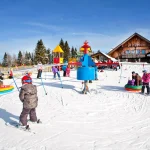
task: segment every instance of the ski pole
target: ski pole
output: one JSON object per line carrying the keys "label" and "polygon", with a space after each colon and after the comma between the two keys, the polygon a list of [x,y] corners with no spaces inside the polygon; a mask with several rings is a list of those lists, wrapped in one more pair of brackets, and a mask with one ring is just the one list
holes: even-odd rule
{"label": "ski pole", "polygon": [[[61,81],[60,72],[60,67],[58,65],[58,69],[59,77],[61,84],[62,89],[63,88],[62,79]],[[57,73],[57,75],[58,75],[58,74]]]}
{"label": "ski pole", "polygon": [[[62,82],[61,77],[59,77],[60,79],[62,89],[63,87],[63,86]],[[60,75],[60,74],[59,73],[59,75]]]}
{"label": "ski pole", "polygon": [[44,86],[42,79],[42,78],[41,76],[41,81],[45,94],[46,96],[47,94],[47,93]]}
{"label": "ski pole", "polygon": [[19,92],[19,89],[15,81],[14,77],[12,77],[13,81],[14,81],[15,85]]}
{"label": "ski pole", "polygon": [[121,70],[119,82],[120,84],[122,72],[122,63],[121,66]]}
{"label": "ski pole", "polygon": [[46,71],[45,73],[45,81],[46,79]]}

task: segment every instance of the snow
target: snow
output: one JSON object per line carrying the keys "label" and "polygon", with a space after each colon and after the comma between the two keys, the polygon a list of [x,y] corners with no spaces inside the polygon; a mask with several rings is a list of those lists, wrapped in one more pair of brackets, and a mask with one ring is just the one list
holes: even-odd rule
{"label": "snow", "polygon": [[[18,121],[22,108],[22,104],[18,97],[18,92],[16,88],[11,94],[0,96],[0,150],[150,150],[150,105],[149,96],[144,96],[137,93],[130,93],[124,90],[124,86],[127,82],[128,78],[131,77],[131,72],[134,71],[142,75],[142,70],[146,69],[150,71],[148,64],[144,69],[142,65],[123,65],[121,74],[121,70],[117,71],[113,71],[107,70],[103,72],[98,72],[99,80],[89,84],[90,93],[86,95],[80,94],[82,86],[82,81],[78,81],[76,78],[76,70],[71,71],[71,77],[62,77],[63,88],[61,88],[61,84],[59,80],[54,80],[51,72],[43,72],[43,82],[48,95],[45,95],[40,79],[36,79],[36,73],[32,75],[34,84],[37,85],[38,91],[39,103],[37,109],[37,116],[42,120],[43,124],[31,124],[30,127],[36,134],[25,132],[5,125],[6,122],[14,121]],[[19,88],[21,85],[21,77],[15,79]],[[13,80],[4,80],[4,84],[13,84]],[[122,78],[120,80],[120,73]]]}

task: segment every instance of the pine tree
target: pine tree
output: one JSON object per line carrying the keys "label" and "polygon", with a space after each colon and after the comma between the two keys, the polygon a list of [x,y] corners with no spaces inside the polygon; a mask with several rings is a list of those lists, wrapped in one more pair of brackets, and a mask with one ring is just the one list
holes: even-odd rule
{"label": "pine tree", "polygon": [[31,62],[33,66],[35,63],[34,58],[34,54],[32,52],[31,57]]}
{"label": "pine tree", "polygon": [[5,67],[9,66],[8,65],[7,57],[8,58],[6,51],[3,58],[2,66]]}
{"label": "pine tree", "polygon": [[37,65],[38,61],[41,61],[43,63],[41,64],[46,64],[47,57],[46,53],[47,55],[46,50],[46,49],[44,45],[42,40],[39,40],[35,49],[35,58],[34,56],[35,60],[34,60]]}
{"label": "pine tree", "polygon": [[71,57],[74,58],[75,56],[74,57],[75,51],[74,47],[72,47],[71,50]]}
{"label": "pine tree", "polygon": [[46,51],[47,55],[47,63],[50,62],[51,52],[50,48],[49,47]]}
{"label": "pine tree", "polygon": [[76,59],[77,57],[77,53],[78,55],[76,47],[74,51],[75,57]]}
{"label": "pine tree", "polygon": [[61,38],[59,45],[62,49],[64,52],[65,45],[63,39]]}
{"label": "pine tree", "polygon": [[30,65],[29,56],[29,54],[26,50],[25,57],[25,65]]}
{"label": "pine tree", "polygon": [[31,60],[31,53],[29,51],[28,55],[28,59]]}
{"label": "pine tree", "polygon": [[68,61],[68,60],[70,56],[70,49],[67,41],[65,42],[64,51],[64,61]]}
{"label": "pine tree", "polygon": [[21,51],[19,51],[18,55],[18,59],[17,60],[19,65],[22,65],[22,58],[23,56]]}

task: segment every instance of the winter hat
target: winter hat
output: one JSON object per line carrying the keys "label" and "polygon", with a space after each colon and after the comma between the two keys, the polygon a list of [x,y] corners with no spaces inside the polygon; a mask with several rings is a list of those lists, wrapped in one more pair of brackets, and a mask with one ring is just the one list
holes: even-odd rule
{"label": "winter hat", "polygon": [[32,79],[29,75],[25,75],[22,79],[22,84],[32,84]]}
{"label": "winter hat", "polygon": [[147,73],[147,70],[143,70],[143,73]]}
{"label": "winter hat", "polygon": [[135,71],[133,71],[132,74],[135,74]]}

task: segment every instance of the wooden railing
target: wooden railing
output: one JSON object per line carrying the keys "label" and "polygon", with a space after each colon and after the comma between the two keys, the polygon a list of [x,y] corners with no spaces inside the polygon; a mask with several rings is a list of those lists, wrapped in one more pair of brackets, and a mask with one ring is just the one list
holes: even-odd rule
{"label": "wooden railing", "polygon": [[125,54],[121,55],[121,58],[144,58],[145,56],[145,54]]}

